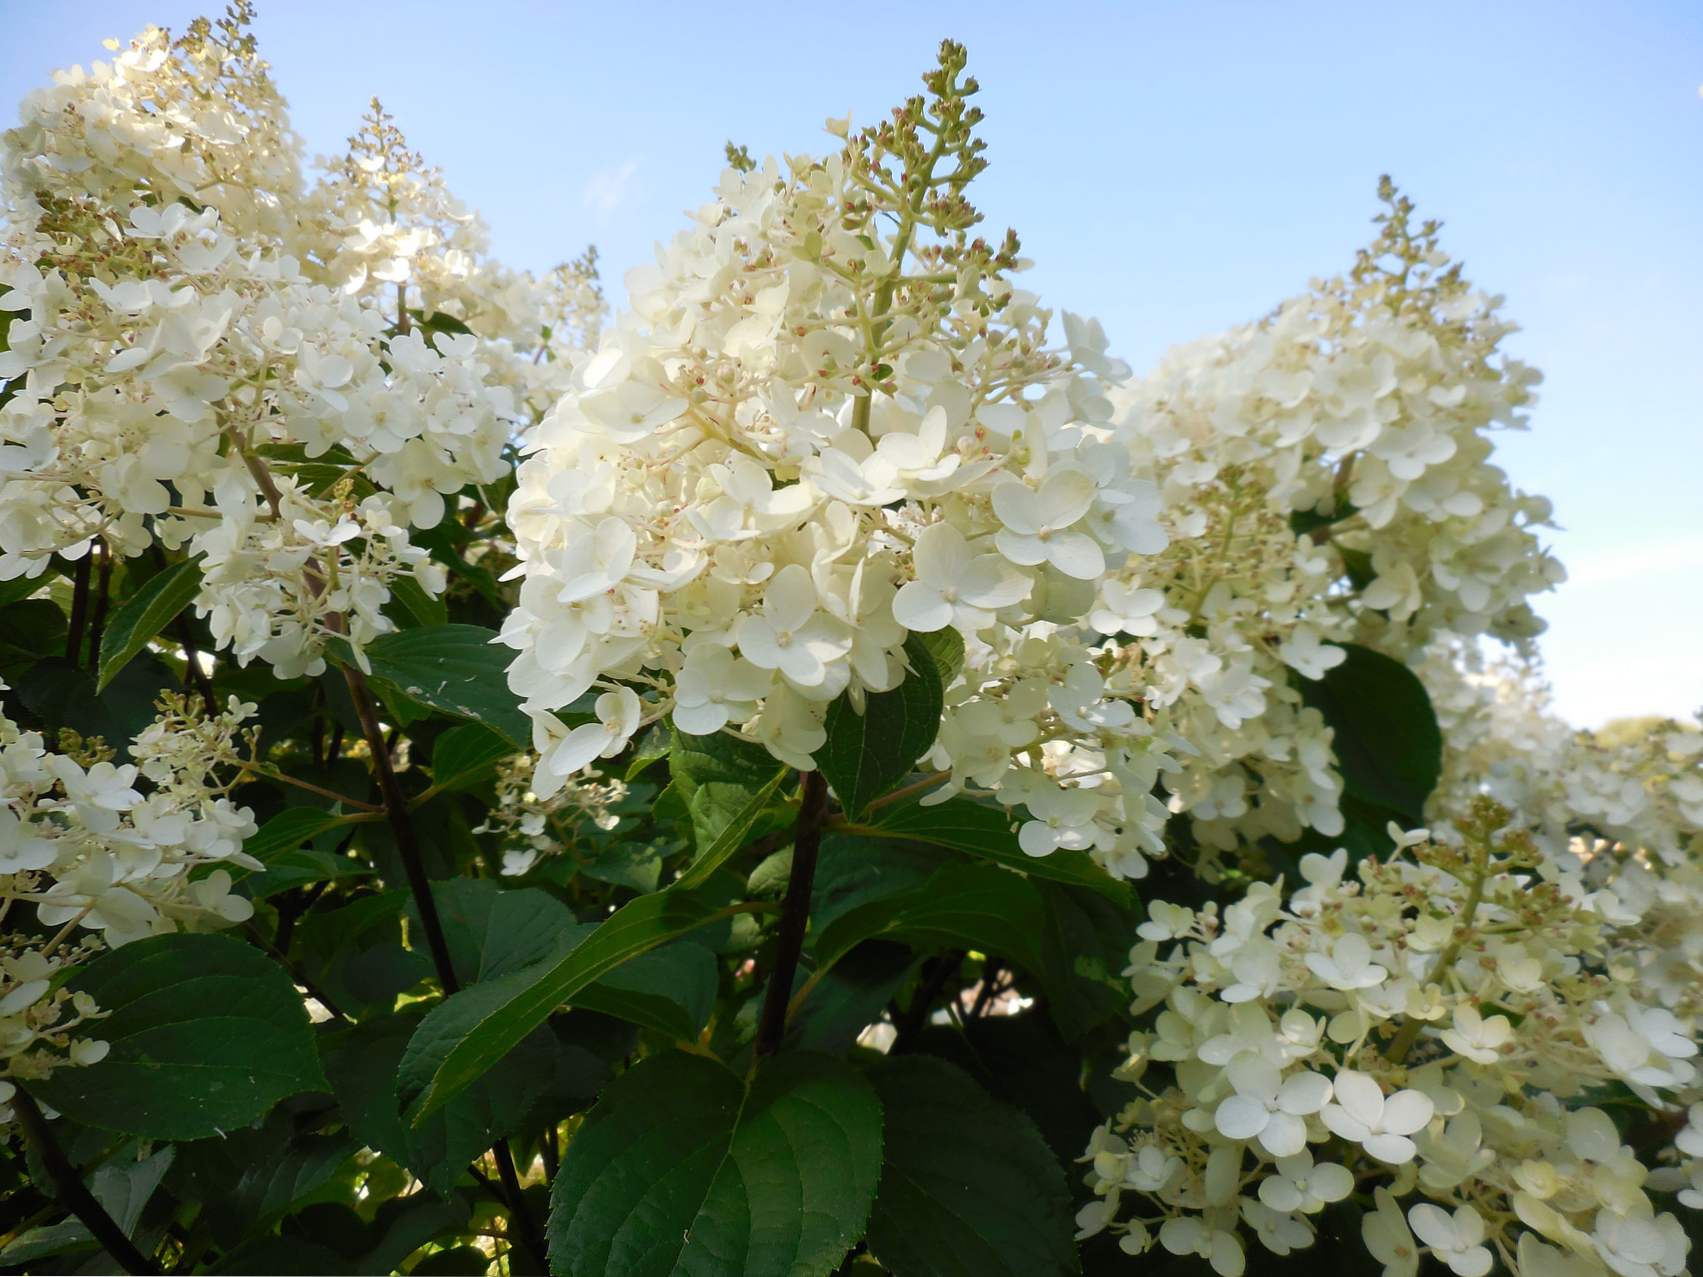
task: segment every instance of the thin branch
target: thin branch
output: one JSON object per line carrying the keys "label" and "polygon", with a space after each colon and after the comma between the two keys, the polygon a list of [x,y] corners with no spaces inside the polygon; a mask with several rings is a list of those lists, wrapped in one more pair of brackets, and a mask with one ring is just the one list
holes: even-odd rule
{"label": "thin branch", "polygon": [[199,651],[186,617],[180,616],[177,623],[180,644],[185,660],[187,673],[201,695],[206,712],[213,713],[217,711],[217,696],[207,672],[202,668]]}
{"label": "thin branch", "polygon": [[295,777],[276,769],[248,768],[248,772],[255,777],[283,783],[340,803],[348,807],[370,813],[385,811],[383,807]]}
{"label": "thin branch", "polygon": [[930,789],[951,776],[951,771],[939,771],[912,783],[894,790],[870,802],[865,809],[866,814]]}
{"label": "thin branch", "polygon": [[[460,990],[440,916],[425,869],[415,827],[391,761],[390,742],[386,740],[373,697],[364,675],[353,666],[344,666],[345,679],[372,758],[384,806],[439,980],[447,995]],[[503,1140],[492,1147],[510,1214],[510,1231],[516,1234],[529,1255],[537,1260],[540,1272],[547,1271],[544,1245],[526,1208],[512,1156]]]}
{"label": "thin branch", "polygon": [[896,1037],[891,1052],[898,1053],[906,1049],[911,1038],[925,1027],[934,1001],[958,972],[965,956],[964,951],[955,951],[932,960],[926,969],[907,1009],[892,1014]]}
{"label": "thin branch", "polygon": [[96,542],[95,551],[100,555],[90,629],[89,647],[89,664],[91,669],[99,669],[102,643],[110,604],[111,582],[113,567],[111,553],[104,540]]}
{"label": "thin branch", "polygon": [[453,966],[443,928],[425,869],[416,831],[408,809],[407,800],[397,779],[372,694],[363,674],[352,666],[343,666],[345,678],[372,759],[386,813],[418,912],[438,978],[446,993],[458,992],[461,986]]}
{"label": "thin branch", "polygon": [[984,964],[981,985],[970,1013],[970,1019],[981,1018],[997,996],[1003,993],[1004,989],[1000,987],[1000,979],[1003,969],[1003,963],[996,957],[988,957]]}
{"label": "thin branch", "polygon": [[793,857],[781,913],[774,966],[769,979],[754,1049],[758,1058],[774,1054],[779,1048],[785,1033],[788,1009],[807,924],[816,862],[828,808],[827,783],[818,769],[804,775],[800,807],[793,835]]}
{"label": "thin branch", "polygon": [[80,666],[89,602],[92,551],[78,560],[74,575],[72,605],[68,624],[65,653],[66,658],[75,666]]}
{"label": "thin branch", "polygon": [[286,950],[274,941],[269,941],[253,923],[245,925],[245,932],[285,968],[293,982],[320,1004],[335,1018],[350,1024],[356,1023],[341,1007],[295,965],[290,962]]}
{"label": "thin branch", "polygon": [[549,1271],[545,1245],[525,1202],[516,1166],[506,1140],[498,1140],[492,1148],[500,1179],[510,1210],[509,1232],[536,1262],[540,1274]]}
{"label": "thin branch", "polygon": [[34,1147],[54,1185],[55,1197],[84,1225],[110,1256],[125,1272],[133,1274],[159,1274],[161,1269],[141,1252],[84,1184],[77,1170],[58,1143],[45,1117],[31,1096],[20,1087],[16,1091],[11,1101],[27,1139]]}
{"label": "thin branch", "polygon": [[540,1141],[541,1155],[546,1183],[552,1186],[559,1171],[560,1157],[557,1128],[552,1125],[543,1132]]}

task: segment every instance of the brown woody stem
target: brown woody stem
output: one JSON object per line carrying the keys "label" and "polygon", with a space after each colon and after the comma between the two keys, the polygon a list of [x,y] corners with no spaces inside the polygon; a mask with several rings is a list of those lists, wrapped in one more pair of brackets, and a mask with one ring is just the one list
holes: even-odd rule
{"label": "brown woody stem", "polygon": [[31,1096],[20,1087],[10,1101],[27,1138],[34,1147],[54,1187],[55,1195],[61,1204],[85,1226],[116,1264],[130,1274],[159,1274],[160,1268],[140,1251],[90,1191],[56,1139],[44,1115]]}
{"label": "brown woody stem", "polygon": [[808,920],[816,862],[828,809],[828,788],[819,769],[804,774],[800,807],[794,830],[792,862],[780,920],[774,966],[767,987],[754,1050],[758,1058],[774,1054],[779,1049],[785,1032],[789,1005]]}
{"label": "brown woody stem", "polygon": [[389,748],[378,718],[375,701],[364,675],[351,665],[342,667],[357,716],[370,751],[384,807],[415,902],[438,978],[446,993],[457,993],[461,987],[453,967],[445,935],[425,870],[417,835],[391,760]]}

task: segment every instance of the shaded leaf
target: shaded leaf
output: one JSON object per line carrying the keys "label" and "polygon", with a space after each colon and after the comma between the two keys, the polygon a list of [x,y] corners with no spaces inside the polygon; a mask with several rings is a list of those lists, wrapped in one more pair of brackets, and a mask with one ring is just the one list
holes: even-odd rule
{"label": "shaded leaf", "polygon": [[1043,940],[1047,921],[1046,905],[1036,886],[1018,875],[990,865],[954,864],[942,867],[917,887],[862,903],[844,912],[813,936],[813,950],[820,964],[829,965],[864,940],[883,938],[936,947],[968,947],[999,954],[1037,975],[1045,971]]}
{"label": "shaded leaf", "polygon": [[501,734],[478,724],[468,724],[453,728],[443,733],[434,744],[431,759],[433,787],[441,792],[454,792],[477,786],[495,774],[498,764],[515,755],[517,751],[513,742]]}
{"label": "shaded leaf", "polygon": [[820,1277],[832,1271],[863,1230],[880,1172],[882,1113],[873,1088],[853,1068],[829,1057],[790,1054],[765,1062],[750,1085],[718,1063],[700,1056],[673,1054],[648,1058],[611,1084],[571,1141],[553,1189],[549,1228],[551,1271],[560,1274],[599,1273],[614,1277],[659,1277],[672,1273],[736,1273],[748,1277]]}
{"label": "shaded leaf", "polygon": [[1020,1113],[997,1102],[960,1069],[927,1056],[874,1057],[864,1066],[881,1100],[884,1124],[883,1170],[866,1240],[872,1252],[894,1277],[1036,1277],[1078,1273],[1072,1203],[1061,1168],[1031,1122]]}
{"label": "shaded leaf", "polygon": [[232,938],[202,934],[178,934],[143,939],[101,956],[71,979],[70,988],[88,993],[108,1016],[99,1022],[98,1035],[111,1044],[108,1055],[97,1064],[58,1071],[33,1085],[41,1099],[79,1122],[162,1140],[192,1140],[249,1125],[283,1098],[324,1085],[306,1010],[288,974],[266,955]]}
{"label": "shaded leaf", "polygon": [[700,736],[685,735],[674,728],[669,759],[673,786],[687,809],[698,855],[683,877],[698,885],[737,849],[789,771],[764,750],[723,733]]}
{"label": "shaded leaf", "polygon": [[931,748],[939,729],[943,705],[942,679],[930,650],[919,636],[907,638],[904,650],[911,669],[899,686],[891,691],[867,693],[861,714],[846,693],[831,703],[824,724],[827,740],[812,756],[847,814],[855,818],[876,798],[908,775],[915,761]]}
{"label": "shaded leaf", "polygon": [[915,797],[880,808],[862,821],[841,826],[851,832],[939,845],[1012,868],[1034,877],[1088,888],[1121,905],[1129,905],[1133,894],[1129,884],[1110,877],[1086,852],[1060,850],[1043,857],[1032,857],[1023,852],[1013,830],[1014,817],[1003,809],[961,796],[925,807]]}
{"label": "shaded leaf", "polygon": [[430,1012],[417,1030],[403,1060],[399,1093],[414,1122],[429,1114],[483,1074],[556,1009],[623,964],[724,914],[718,902],[677,887],[629,901],[562,957],[461,990]]}
{"label": "shaded leaf", "polygon": [[102,640],[96,692],[104,691],[123,667],[140,652],[193,601],[200,589],[202,576],[198,556],[175,564],[154,575],[112,612]]}
{"label": "shaded leaf", "polygon": [[419,1125],[410,1127],[399,1114],[396,1093],[399,1064],[422,1017],[406,1013],[370,1020],[329,1038],[325,1048],[326,1071],[350,1129],[363,1143],[409,1168],[438,1193],[447,1193],[474,1159],[495,1141],[521,1132],[535,1102],[554,1081],[553,1040],[547,1032],[532,1034],[473,1085]]}
{"label": "shaded leaf", "polygon": [[1319,680],[1297,680],[1305,704],[1318,709],[1334,732],[1333,746],[1347,795],[1400,814],[1412,827],[1422,823],[1424,806],[1440,775],[1442,743],[1438,722],[1423,684],[1407,666],[1372,649],[1356,644],[1341,644],[1348,657]]}
{"label": "shaded leaf", "polygon": [[388,684],[407,698],[447,714],[480,723],[502,734],[521,750],[531,743],[531,722],[519,707],[519,698],[509,689],[506,670],[513,652],[503,646],[492,646],[497,632],[477,626],[462,624],[427,625],[383,635],[365,646],[372,678]]}

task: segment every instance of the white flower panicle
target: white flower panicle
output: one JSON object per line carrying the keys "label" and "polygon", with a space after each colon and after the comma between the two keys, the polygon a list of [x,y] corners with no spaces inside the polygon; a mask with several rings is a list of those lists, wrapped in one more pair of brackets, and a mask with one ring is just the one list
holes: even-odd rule
{"label": "white flower panicle", "polygon": [[628,786],[619,779],[602,777],[594,769],[579,773],[546,799],[531,791],[531,779],[538,761],[532,754],[517,754],[498,765],[494,802],[484,821],[474,832],[496,834],[501,856],[501,874],[512,877],[524,876],[543,861],[574,853],[578,845],[595,831],[609,832],[619,824],[619,816],[611,809],[627,797]]}
{"label": "white flower panicle", "polygon": [[[118,764],[102,743],[68,737],[57,751],[0,712],[0,916],[17,925],[28,914],[45,940],[25,929],[0,937],[0,1076],[39,1077],[64,1063],[91,1064],[105,1053],[105,1044],[72,1031],[98,1014],[88,996],[55,988],[54,974],[106,948],[184,928],[217,929],[240,923],[252,916],[253,902],[233,891],[233,871],[262,868],[241,846],[258,829],[251,811],[232,802],[228,792],[254,752],[256,736],[242,726],[257,707],[231,699],[223,712],[205,713],[198,699],[168,694],[156,719],[131,742],[128,763]],[[10,1084],[0,1080],[0,1105],[10,1098]]]}
{"label": "white flower panicle", "polygon": [[1590,1273],[1674,1277],[1685,1271],[1686,1237],[1674,1216],[1657,1212],[1646,1189],[1694,1184],[1702,1172],[1692,1126],[1679,1135],[1679,1167],[1654,1173],[1595,1100],[1622,1086],[1652,1105],[1695,1103],[1703,1094],[1697,1066],[1696,981],[1676,1008],[1641,976],[1639,921],[1546,856],[1503,806],[1479,797],[1452,827],[1454,843],[1393,829],[1397,854],[1347,870],[1346,852],[1302,859],[1303,888],[1284,899],[1280,885],[1257,883],[1221,913],[1154,902],[1129,968],[1138,1011],[1163,1004],[1152,1028],[1134,1034],[1120,1076],[1143,1091],[1090,1145],[1092,1202],[1079,1217],[1083,1235],[1113,1228],[1125,1250],[1203,1254],[1219,1273],[1241,1272],[1249,1239],[1280,1255],[1314,1244],[1316,1215],[1330,1203],[1376,1186],[1378,1210],[1363,1217],[1366,1246],[1391,1272],[1412,1274],[1426,1251],[1460,1277],[1483,1277],[1497,1258],[1513,1272],[1542,1277],[1531,1259],[1559,1246]]}
{"label": "white flower panicle", "polygon": [[1047,313],[1008,279],[1021,264],[1014,235],[996,247],[971,234],[979,217],[964,192],[983,165],[961,47],[947,43],[927,89],[880,126],[851,134],[837,155],[731,168],[692,226],[631,279],[632,308],[573,369],[571,387],[534,434],[509,513],[521,557],[521,600],[503,632],[518,654],[510,678],[535,718],[541,759],[535,789],[545,796],[591,758],[558,714],[594,689],[642,689],[645,700],[606,741],[617,750],[638,726],[670,714],[682,732],[736,731],[794,767],[811,768],[830,702],[895,689],[907,674],[906,635],[953,630],[967,649],[933,759],[953,780],[1044,811],[1025,846],[1087,848],[1122,872],[1138,873],[1165,814],[1149,795],[1160,758],[1149,728],[1099,673],[1096,635],[1073,639],[1103,571],[1164,547],[1157,485],[1134,468],[1112,422],[1109,383],[1128,371],[1105,356],[1098,327],[1070,320],[1068,351],[1046,346]]}
{"label": "white flower panicle", "polygon": [[1384,180],[1379,235],[1347,276],[1319,282],[1259,324],[1175,351],[1153,372],[1113,391],[1135,469],[1158,477],[1170,544],[1103,577],[1089,624],[1120,642],[1120,684],[1166,715],[1169,729],[1190,743],[1162,777],[1172,811],[1185,814],[1207,858],[1269,835],[1287,843],[1309,828],[1331,837],[1343,830],[1330,730],[1305,704],[1297,684],[1324,677],[1345,658],[1340,643],[1359,642],[1406,662],[1433,636],[1488,634],[1521,641],[1539,628],[1525,600],[1563,578],[1534,532],[1548,520],[1548,503],[1513,491],[1490,460],[1494,430],[1521,426],[1537,374],[1497,350],[1510,327],[1439,249],[1436,223],[1415,224],[1411,203]]}
{"label": "white flower panicle", "polygon": [[50,750],[39,732],[25,731],[0,714],[0,900],[28,903],[44,927],[97,931],[112,945],[176,929],[180,923],[221,926],[245,920],[253,910],[247,898],[231,894],[230,866],[254,871],[262,866],[241,849],[256,827],[252,812],[231,802],[232,770],[244,767],[242,724],[257,708],[232,698],[223,713],[206,714],[197,700],[172,695],[161,701],[161,715],[133,741],[129,763],[119,764],[101,742],[72,741],[68,750]]}
{"label": "white flower panicle", "polygon": [[[340,169],[304,195],[298,143],[249,33],[246,2],[218,23],[196,22],[180,41],[152,28],[109,63],[65,73],[25,102],[23,123],[0,144],[8,228],[0,268],[0,313],[9,322],[0,378],[0,579],[39,576],[53,556],[77,561],[99,542],[114,556],[135,557],[154,545],[208,557],[197,606],[243,663],[258,654],[286,676],[315,669],[342,616],[354,643],[384,631],[388,582],[403,571],[432,593],[443,579],[409,543],[411,530],[433,528],[464,495],[511,472],[511,442],[566,370],[565,352],[597,320],[590,259],[543,283],[507,272],[478,256],[483,235],[378,110]],[[318,603],[315,572],[331,589]]]}
{"label": "white flower panicle", "polygon": [[633,282],[634,308],[573,371],[573,386],[536,433],[512,509],[524,587],[504,638],[520,651],[510,676],[538,723],[542,790],[573,772],[557,713],[594,689],[628,685],[646,693],[637,725],[667,715],[685,732],[736,731],[802,768],[822,742],[826,705],[898,684],[907,633],[955,632],[967,649],[931,761],[951,778],[932,800],[970,788],[1030,808],[1026,850],[1087,849],[1117,874],[1141,876],[1169,814],[1186,814],[1209,876],[1216,856],[1260,838],[1343,832],[1332,732],[1297,684],[1326,676],[1355,641],[1407,661],[1432,635],[1534,632],[1525,597],[1561,579],[1532,533],[1548,507],[1512,492],[1488,460],[1492,427],[1518,425],[1536,375],[1496,353],[1507,328],[1386,182],[1381,236],[1346,278],[1321,283],[1266,324],[1174,359],[1143,380],[1107,356],[1098,325],[1065,315],[1066,353],[1044,348],[1044,312],[1005,281],[1016,254],[967,242],[962,191],[977,164],[953,68],[885,127],[856,135],[829,160],[729,168],[714,203]]}

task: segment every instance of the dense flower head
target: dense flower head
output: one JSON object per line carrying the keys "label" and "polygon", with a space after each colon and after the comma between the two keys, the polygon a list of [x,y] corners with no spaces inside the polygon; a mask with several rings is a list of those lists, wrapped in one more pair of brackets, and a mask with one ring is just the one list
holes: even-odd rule
{"label": "dense flower head", "polygon": [[1522,427],[1537,374],[1498,350],[1511,327],[1442,252],[1436,222],[1416,223],[1412,204],[1384,179],[1378,236],[1344,276],[1318,282],[1259,323],[1173,351],[1151,374],[1120,383],[1112,393],[1133,469],[1157,477],[1169,545],[1106,573],[1089,624],[1120,644],[1121,684],[1167,717],[1170,729],[1190,743],[1164,777],[1172,811],[1188,814],[1194,836],[1212,855],[1270,835],[1288,843],[1309,828],[1329,837],[1343,832],[1331,734],[1299,689],[1342,663],[1342,643],[1356,642],[1409,661],[1433,638],[1489,634],[1518,644],[1539,629],[1526,600],[1563,578],[1537,538],[1549,504],[1514,491],[1490,460],[1495,430]]}
{"label": "dense flower head", "polygon": [[[262,867],[241,848],[257,827],[252,811],[233,802],[228,793],[253,755],[257,737],[243,726],[256,707],[232,698],[223,711],[207,711],[196,698],[170,695],[161,702],[156,718],[131,742],[128,762],[118,763],[104,742],[68,737],[53,749],[40,732],[24,730],[0,710],[0,915],[21,928],[0,939],[0,1076],[39,1077],[64,1063],[87,1064],[102,1058],[106,1044],[72,1030],[98,1016],[90,997],[59,988],[54,975],[105,948],[181,929],[221,929],[252,917],[254,903],[232,889],[235,876]],[[10,1097],[9,1084],[0,1079],[0,1106]]]}
{"label": "dense flower head", "polygon": [[2,160],[9,222],[41,239],[55,239],[76,227],[79,216],[106,216],[142,203],[161,208],[182,200],[198,208],[213,208],[233,234],[280,238],[290,232],[302,186],[300,142],[290,127],[285,105],[249,30],[254,11],[250,0],[235,0],[221,19],[197,18],[178,41],[152,25],[126,47],[107,40],[113,59],[57,72],[52,84],[24,96],[18,127],[9,132]]}
{"label": "dense flower head", "polygon": [[[128,558],[159,545],[228,566],[206,574],[197,603],[244,662],[259,652],[289,674],[316,666],[346,598],[310,605],[303,596],[343,577],[336,554],[296,553],[323,526],[361,539],[341,556],[419,567],[409,530],[433,528],[468,492],[510,473],[512,441],[552,393],[568,348],[597,322],[594,259],[583,259],[542,282],[506,271],[482,256],[483,234],[377,107],[346,159],[309,193],[301,185],[299,146],[238,5],[219,23],[198,22],[177,42],[152,28],[108,64],[66,73],[26,103],[23,125],[4,134],[3,171],[7,232],[0,285],[8,348],[0,353],[0,579],[39,576],[53,557],[80,560],[96,545]],[[369,567],[347,628],[355,643],[375,632],[393,568]],[[295,580],[257,584],[249,578],[262,562]],[[245,507],[261,507],[273,530],[259,535]],[[413,573],[430,590],[434,573]]]}
{"label": "dense flower head", "polygon": [[521,651],[510,678],[535,714],[544,789],[569,774],[558,713],[599,686],[649,689],[637,724],[670,714],[683,732],[740,731],[788,763],[810,767],[827,704],[898,684],[907,634],[953,633],[967,649],[931,760],[949,779],[932,800],[969,788],[1030,809],[1024,847],[1088,849],[1119,874],[1142,875],[1169,814],[1186,814],[1208,875],[1218,855],[1259,839],[1343,832],[1332,731],[1302,693],[1360,642],[1408,661],[1433,637],[1488,632],[1519,641],[1535,630],[1525,599],[1562,576],[1534,537],[1548,507],[1511,491],[1488,458],[1492,428],[1519,425],[1536,374],[1497,353],[1508,326],[1439,250],[1436,224],[1414,225],[1411,204],[1386,184],[1380,235],[1347,276],[1320,283],[1263,324],[1177,354],[1143,379],[1109,356],[1098,324],[1065,315],[1063,351],[1045,346],[1048,314],[1008,282],[1017,249],[968,241],[964,187],[980,162],[976,142],[949,122],[966,117],[951,61],[933,90],[828,158],[756,166],[740,153],[696,223],[631,280],[633,308],[573,370],[573,385],[533,436],[513,508],[524,586],[505,638]]}
{"label": "dense flower head", "polygon": [[[936,752],[940,767],[1013,803],[1057,805],[1044,846],[1087,848],[1135,873],[1164,813],[1148,797],[1157,758],[1148,729],[1100,678],[1094,644],[1070,639],[1104,570],[1164,547],[1156,486],[1115,442],[1108,383],[1128,371],[1107,356],[1097,325],[1068,320],[1066,350],[1047,345],[1048,312],[1010,281],[1021,264],[1014,235],[996,246],[972,234],[979,217],[964,192],[983,165],[961,48],[948,44],[927,89],[881,125],[852,133],[836,155],[730,167],[693,224],[629,280],[633,307],[573,369],[572,386],[533,435],[510,513],[523,565],[521,596],[504,636],[519,651],[510,678],[533,712],[542,756],[536,789],[546,794],[584,762],[557,713],[594,689],[633,684],[651,693],[622,735],[670,712],[683,732],[739,731],[791,765],[810,768],[830,702],[893,689],[907,674],[906,635],[954,632],[967,651]],[[980,717],[1000,720],[993,737],[954,747]]]}
{"label": "dense flower head", "polygon": [[[1379,1184],[1379,1211],[1365,1217],[1366,1246],[1396,1272],[1412,1273],[1423,1249],[1463,1277],[1488,1273],[1495,1253],[1517,1273],[1527,1231],[1596,1264],[1589,1272],[1681,1274],[1685,1240],[1675,1217],[1657,1213],[1644,1187],[1652,1173],[1597,1101],[1625,1087],[1652,1105],[1694,1102],[1702,1093],[1694,1006],[1670,1006],[1642,975],[1640,922],[1611,891],[1590,892],[1580,873],[1550,859],[1504,807],[1479,797],[1451,823],[1451,842],[1427,831],[1392,831],[1398,853],[1348,869],[1347,854],[1305,856],[1300,890],[1257,882],[1233,905],[1195,910],[1154,901],[1129,968],[1138,1010],[1163,1006],[1151,1028],[1135,1033],[1121,1076],[1144,1092],[1098,1134],[1088,1152],[1095,1200],[1079,1218],[1085,1234],[1114,1227],[1134,1254],[1153,1246],[1210,1255],[1219,1272],[1240,1271],[1248,1239],[1281,1255],[1313,1244],[1315,1213],[1352,1191]],[[1139,1195],[1138,1222],[1119,1220],[1120,1202]],[[1625,1267],[1629,1254],[1644,1254],[1648,1268]]]}

